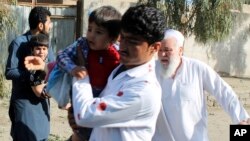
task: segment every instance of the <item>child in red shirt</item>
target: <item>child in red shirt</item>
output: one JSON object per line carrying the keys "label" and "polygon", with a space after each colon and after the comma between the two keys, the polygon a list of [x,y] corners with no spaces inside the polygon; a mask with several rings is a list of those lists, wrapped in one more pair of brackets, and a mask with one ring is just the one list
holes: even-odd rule
{"label": "child in red shirt", "polygon": [[[57,65],[63,70],[78,78],[83,78],[87,68],[90,79],[90,82],[94,96],[95,97],[99,96],[99,95],[104,88],[107,82],[108,77],[112,71],[119,63],[119,55],[118,50],[116,44],[120,31],[120,25],[121,15],[119,11],[114,8],[110,6],[103,6],[98,8],[91,13],[89,17],[87,33],[86,37],[81,37],[76,41],[72,44],[68,46],[65,50],[59,52],[57,58]],[[77,54],[79,46],[83,55],[86,64],[84,66],[76,65],[77,58]],[[79,131],[78,136],[82,140],[90,138],[88,137],[86,138],[81,135],[86,134],[86,130],[81,133],[81,130],[77,130]],[[73,135],[73,140],[77,139],[75,135]]]}
{"label": "child in red shirt", "polygon": [[88,71],[90,78],[90,82],[92,86],[93,92],[97,97],[101,91],[105,86],[109,75],[114,68],[119,64],[119,54],[115,44],[119,35],[120,30],[120,26],[121,14],[114,8],[110,6],[103,6],[98,8],[91,13],[89,17],[89,22],[86,37],[80,37],[77,41],[70,45],[64,50],[59,52],[57,58],[57,63],[61,69],[65,70],[73,76],[80,78],[84,78],[85,68],[82,66],[77,66],[74,60],[78,59],[77,58],[77,47],[81,45],[81,50],[86,61],[86,65],[85,66]]}

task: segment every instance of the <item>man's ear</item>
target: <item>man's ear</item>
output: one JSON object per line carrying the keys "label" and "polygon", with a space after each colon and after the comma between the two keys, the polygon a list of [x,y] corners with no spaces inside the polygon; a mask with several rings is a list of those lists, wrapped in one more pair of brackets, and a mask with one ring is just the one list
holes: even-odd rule
{"label": "man's ear", "polygon": [[153,53],[158,52],[161,46],[161,42],[156,42],[152,44],[151,43],[150,51]]}
{"label": "man's ear", "polygon": [[42,22],[39,22],[38,26],[38,30],[41,31],[43,31],[44,25]]}
{"label": "man's ear", "polygon": [[184,48],[183,47],[179,47],[179,55],[182,56],[183,56]]}

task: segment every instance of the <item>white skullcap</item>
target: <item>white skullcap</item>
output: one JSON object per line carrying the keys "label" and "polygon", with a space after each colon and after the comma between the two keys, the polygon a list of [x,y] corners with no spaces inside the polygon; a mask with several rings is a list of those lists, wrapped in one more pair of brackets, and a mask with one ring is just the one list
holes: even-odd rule
{"label": "white skullcap", "polygon": [[172,37],[176,39],[177,45],[179,47],[183,47],[184,43],[184,37],[182,33],[176,30],[172,29],[168,29],[165,31],[164,38],[165,39]]}

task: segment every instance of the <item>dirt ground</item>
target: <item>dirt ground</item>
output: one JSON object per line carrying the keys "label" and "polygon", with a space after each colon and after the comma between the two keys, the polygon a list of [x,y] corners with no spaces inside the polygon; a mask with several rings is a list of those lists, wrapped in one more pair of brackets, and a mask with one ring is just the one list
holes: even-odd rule
{"label": "dirt ground", "polygon": [[[51,100],[51,126],[50,141],[64,141],[72,134],[71,129],[68,124],[67,117],[67,111],[65,110],[58,109],[56,104],[54,100],[52,98]],[[0,141],[10,141],[12,140],[9,134],[10,132],[10,120],[8,116],[8,106],[9,100],[7,99],[3,99],[5,100],[0,100]]]}
{"label": "dirt ground", "polygon": [[[231,122],[231,121],[228,115],[219,107],[211,107],[207,109],[209,114],[208,119],[208,129],[210,141],[229,141],[229,126]],[[64,141],[70,136],[72,132],[68,124],[66,114],[68,113],[64,110],[62,110],[58,109],[56,104],[52,99],[51,101],[51,126],[50,141]],[[4,100],[0,100],[0,141],[11,141],[11,137],[9,136],[10,128],[10,121],[8,115],[8,99],[2,99]],[[250,94],[250,79],[246,79],[232,78],[227,77],[223,79],[228,82],[236,92],[246,92]],[[250,107],[248,106],[249,107],[245,107],[249,114],[250,112]]]}

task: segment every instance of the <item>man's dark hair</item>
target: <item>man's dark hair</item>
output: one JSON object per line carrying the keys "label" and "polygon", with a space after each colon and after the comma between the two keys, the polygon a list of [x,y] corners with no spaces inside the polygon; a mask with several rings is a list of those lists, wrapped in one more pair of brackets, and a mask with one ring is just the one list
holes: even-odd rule
{"label": "man's dark hair", "polygon": [[166,22],[164,14],[160,11],[153,7],[149,7],[144,5],[137,5],[139,6],[131,7],[126,11],[122,17],[121,24],[121,29],[125,32],[132,33],[130,34],[138,35],[145,39],[149,44],[151,44],[155,42],[163,40]]}
{"label": "man's dark hair", "polygon": [[121,26],[120,25],[121,17],[121,13],[114,8],[115,7],[109,6],[103,6],[101,7],[96,9],[90,14],[88,22],[91,23],[91,22],[95,22],[98,26],[102,26],[103,28],[107,29],[109,36],[115,41],[120,33]]}
{"label": "man's dark hair", "polygon": [[48,47],[49,45],[49,36],[47,34],[39,33],[40,34],[33,35],[30,40],[30,46],[33,51],[34,47],[39,46],[44,46]]}
{"label": "man's dark hair", "polygon": [[34,7],[31,11],[29,15],[29,25],[31,30],[36,29],[36,28],[40,22],[45,23],[47,19],[47,15],[48,16],[50,17],[51,15],[50,11],[43,7]]}

